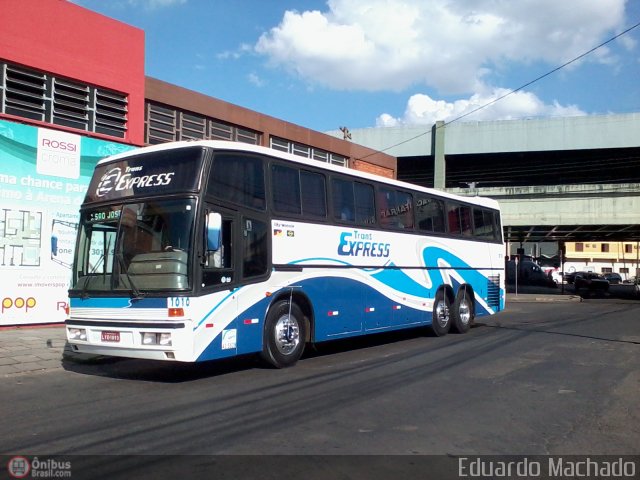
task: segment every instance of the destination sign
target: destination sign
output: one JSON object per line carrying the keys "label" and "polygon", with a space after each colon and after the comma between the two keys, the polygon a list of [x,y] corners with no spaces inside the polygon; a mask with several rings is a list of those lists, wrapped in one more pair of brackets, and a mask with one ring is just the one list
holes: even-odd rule
{"label": "destination sign", "polygon": [[137,196],[143,196],[197,191],[204,154],[204,150],[199,147],[187,147],[183,149],[175,149],[136,155],[117,161],[98,165],[95,170],[84,201],[93,202]]}

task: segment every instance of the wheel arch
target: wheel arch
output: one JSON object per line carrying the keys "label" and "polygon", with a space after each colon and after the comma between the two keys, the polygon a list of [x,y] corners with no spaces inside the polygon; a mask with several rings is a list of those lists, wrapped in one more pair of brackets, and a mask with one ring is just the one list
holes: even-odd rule
{"label": "wheel arch", "polygon": [[288,302],[290,298],[301,310],[304,316],[304,321],[306,325],[306,335],[305,342],[311,342],[315,336],[314,319],[314,312],[311,300],[309,298],[306,294],[298,288],[293,288],[293,293],[290,289],[284,288],[282,291],[273,296],[271,303],[265,313],[265,318],[267,317],[272,307],[280,301],[284,300]]}

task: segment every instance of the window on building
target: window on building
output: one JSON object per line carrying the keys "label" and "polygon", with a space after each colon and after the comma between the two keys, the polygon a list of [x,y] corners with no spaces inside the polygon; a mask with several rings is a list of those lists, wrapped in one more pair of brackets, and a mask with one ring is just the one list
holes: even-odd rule
{"label": "window on building", "polygon": [[625,243],[624,248],[625,253],[633,253],[633,245],[631,244],[626,244]]}
{"label": "window on building", "polygon": [[301,156],[306,158],[310,158],[310,147],[296,143],[292,143],[291,147],[291,151],[294,155]]}
{"label": "window on building", "polygon": [[271,137],[270,140],[270,148],[280,151],[287,152],[288,154],[289,150],[289,142],[283,139],[280,139],[275,137]]}
{"label": "window on building", "polygon": [[331,153],[330,156],[330,163],[336,165],[343,166],[347,166],[348,160],[346,157],[339,155]]}
{"label": "window on building", "polygon": [[233,128],[231,125],[220,122],[214,121],[213,120],[209,122],[210,131],[209,132],[209,138],[216,140],[224,140],[233,141],[234,135]]}
{"label": "window on building", "polygon": [[584,244],[582,243],[576,243],[575,246],[575,251],[578,252],[583,252],[584,250]]}
{"label": "window on building", "polygon": [[312,159],[323,162],[328,162],[329,160],[329,153],[325,151],[316,149],[314,149],[313,155]]}
{"label": "window on building", "polygon": [[347,166],[348,161],[347,157],[328,152],[320,149],[281,138],[275,137],[270,137],[270,147],[277,150],[290,153],[307,158],[343,166]]}
{"label": "window on building", "polygon": [[254,144],[260,144],[260,133],[242,128],[236,125],[229,124],[203,115],[152,102],[147,102],[145,113],[145,141],[149,144],[157,144],[171,141],[208,139],[233,141]]}
{"label": "window on building", "polygon": [[162,107],[162,106],[148,103],[145,116],[146,120],[146,142],[151,144],[162,143],[176,140],[177,122],[177,113],[174,109]]}
{"label": "window on building", "polygon": [[71,80],[47,73],[7,63],[0,62],[0,112],[6,114],[120,138],[124,138],[128,128],[128,95]]}
{"label": "window on building", "polygon": [[600,246],[600,251],[604,253],[609,252],[609,244],[607,243],[602,243]]}
{"label": "window on building", "polygon": [[182,113],[180,116],[180,121],[179,134],[182,140],[200,140],[206,138],[206,121],[204,117],[199,116],[186,113]]}

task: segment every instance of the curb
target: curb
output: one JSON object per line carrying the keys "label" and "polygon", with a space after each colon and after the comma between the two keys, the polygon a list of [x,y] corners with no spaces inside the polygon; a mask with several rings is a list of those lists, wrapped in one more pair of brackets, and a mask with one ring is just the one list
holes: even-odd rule
{"label": "curb", "polygon": [[512,303],[542,303],[565,302],[582,302],[583,300],[581,296],[577,295],[560,295],[554,296],[550,295],[544,296],[540,296],[528,294],[519,295],[511,294],[507,299],[507,304]]}

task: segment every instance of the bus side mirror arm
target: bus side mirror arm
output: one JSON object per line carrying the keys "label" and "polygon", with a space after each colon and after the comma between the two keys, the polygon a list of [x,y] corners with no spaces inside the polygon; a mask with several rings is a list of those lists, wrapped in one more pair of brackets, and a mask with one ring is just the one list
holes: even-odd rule
{"label": "bus side mirror arm", "polygon": [[208,208],[205,212],[205,219],[202,237],[201,249],[202,249],[200,257],[200,262],[201,266],[206,266],[207,262],[207,249],[208,245],[207,238],[208,231],[209,213]]}

